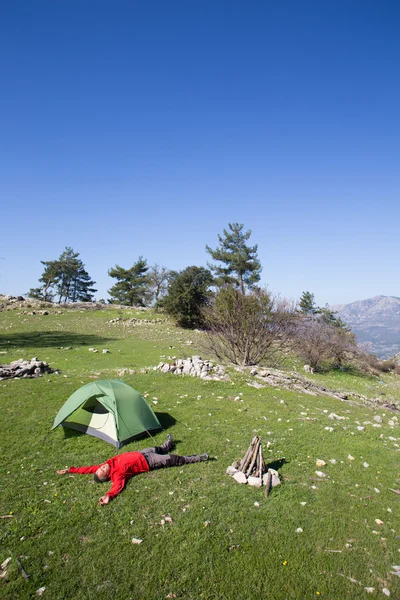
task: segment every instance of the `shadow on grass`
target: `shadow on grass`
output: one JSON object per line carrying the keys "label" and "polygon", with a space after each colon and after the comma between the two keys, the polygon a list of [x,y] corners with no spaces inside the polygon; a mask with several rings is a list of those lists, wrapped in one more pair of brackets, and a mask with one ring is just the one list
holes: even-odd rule
{"label": "shadow on grass", "polygon": [[15,347],[34,347],[38,348],[51,347],[80,346],[88,345],[103,344],[115,338],[108,338],[91,334],[80,334],[71,332],[53,331],[45,331],[43,332],[31,332],[7,334],[0,335],[0,348],[7,349]]}
{"label": "shadow on grass", "polygon": [[269,463],[265,465],[265,472],[269,469],[273,469],[277,471],[286,463],[289,462],[284,458],[280,459],[278,459]]}

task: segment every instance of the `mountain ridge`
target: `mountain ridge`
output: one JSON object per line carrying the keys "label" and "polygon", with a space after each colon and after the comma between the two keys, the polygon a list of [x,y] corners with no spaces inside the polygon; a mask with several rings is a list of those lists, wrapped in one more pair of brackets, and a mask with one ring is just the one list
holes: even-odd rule
{"label": "mountain ridge", "polygon": [[400,298],[395,296],[388,296],[380,295],[374,297],[353,302],[349,304],[334,305],[330,307],[333,310],[349,325],[356,336],[358,343],[365,345],[368,352],[375,354],[380,358],[388,359],[400,353]]}

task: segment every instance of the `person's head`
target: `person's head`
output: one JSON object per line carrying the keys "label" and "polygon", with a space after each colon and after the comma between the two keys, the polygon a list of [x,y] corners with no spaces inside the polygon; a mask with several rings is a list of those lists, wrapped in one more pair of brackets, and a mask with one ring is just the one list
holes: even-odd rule
{"label": "person's head", "polygon": [[97,470],[94,475],[94,479],[97,483],[101,483],[106,481],[109,480],[110,474],[110,465],[107,463],[102,464]]}

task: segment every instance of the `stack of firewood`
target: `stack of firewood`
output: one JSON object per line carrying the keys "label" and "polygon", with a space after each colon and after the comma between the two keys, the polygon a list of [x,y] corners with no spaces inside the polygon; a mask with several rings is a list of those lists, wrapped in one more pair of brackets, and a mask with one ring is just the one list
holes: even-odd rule
{"label": "stack of firewood", "polygon": [[238,470],[245,474],[247,478],[250,476],[258,477],[262,478],[265,466],[262,453],[262,447],[260,438],[256,435],[255,435],[244,457],[240,462]]}
{"label": "stack of firewood", "polygon": [[278,473],[273,469],[266,469],[263,457],[261,439],[255,434],[245,455],[241,461],[236,461],[227,469],[227,473],[233,477],[239,483],[246,483],[252,486],[260,487],[265,484],[265,495],[268,496],[271,486],[273,487],[280,484]]}

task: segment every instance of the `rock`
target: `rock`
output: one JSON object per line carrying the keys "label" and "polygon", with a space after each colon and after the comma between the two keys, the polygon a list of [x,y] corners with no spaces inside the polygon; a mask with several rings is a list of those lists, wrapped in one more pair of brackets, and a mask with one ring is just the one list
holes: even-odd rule
{"label": "rock", "polygon": [[30,360],[19,359],[9,364],[4,364],[0,365],[0,379],[15,378],[33,378],[38,377],[46,373],[54,373],[53,369],[50,368],[46,362],[39,360],[36,356]]}
{"label": "rock", "polygon": [[226,470],[226,474],[231,475],[231,476],[238,472],[238,469],[233,466],[229,466]]}
{"label": "rock", "polygon": [[160,370],[163,372],[167,372],[174,373],[178,375],[182,374],[194,377],[199,377],[204,380],[229,380],[225,373],[225,368],[221,365],[214,366],[212,362],[203,359],[199,356],[194,356],[187,359],[177,359],[173,356],[174,362],[168,363],[161,362],[152,370]]}
{"label": "rock", "polygon": [[275,470],[270,468],[269,471],[271,474],[271,487],[275,487],[277,486],[281,483],[278,472]]}
{"label": "rock", "polygon": [[249,476],[247,480],[248,485],[250,486],[257,487],[261,487],[262,483],[260,478],[259,477]]}
{"label": "rock", "polygon": [[5,579],[3,578],[7,577],[7,567],[10,563],[12,559],[11,557],[8,557],[1,563],[0,568],[0,579]]}
{"label": "rock", "polygon": [[107,349],[103,349],[102,352],[103,354],[107,354],[111,352]]}
{"label": "rock", "polygon": [[344,420],[345,418],[344,416],[340,416],[335,413],[330,413],[328,416],[329,419],[334,420]]}
{"label": "rock", "polygon": [[317,459],[316,462],[316,466],[318,467],[322,467],[326,465],[326,462],[325,461],[321,459]]}
{"label": "rock", "polygon": [[323,478],[327,476],[321,471],[315,471],[315,472],[317,476]]}
{"label": "rock", "polygon": [[246,475],[242,472],[239,471],[233,475],[233,479],[239,483],[245,484],[247,483],[247,479]]}
{"label": "rock", "polygon": [[382,419],[379,415],[375,415],[373,418],[375,422],[380,423],[382,423]]}

